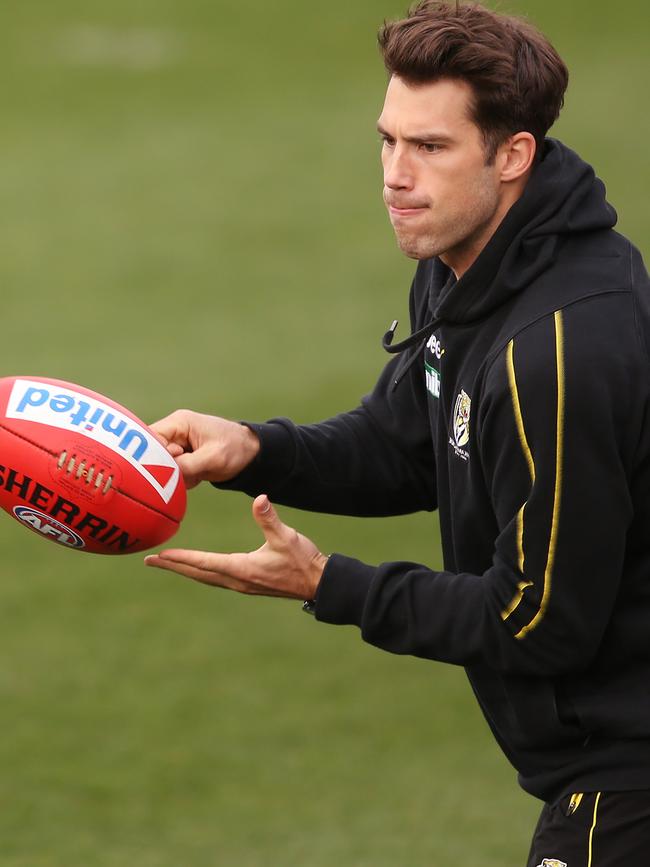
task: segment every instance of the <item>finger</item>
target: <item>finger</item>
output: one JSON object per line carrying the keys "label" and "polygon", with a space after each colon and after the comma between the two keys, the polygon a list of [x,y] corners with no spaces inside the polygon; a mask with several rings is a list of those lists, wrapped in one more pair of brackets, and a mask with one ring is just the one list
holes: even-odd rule
{"label": "finger", "polygon": [[163,438],[168,443],[175,442],[185,447],[189,445],[189,426],[179,410],[149,425],[154,434]]}
{"label": "finger", "polygon": [[263,494],[255,499],[252,506],[253,516],[256,522],[262,531],[267,542],[272,543],[275,541],[283,541],[290,530],[280,519],[275,509],[270,502],[267,495]]}
{"label": "finger", "polygon": [[[147,556],[143,559],[146,566],[158,568],[178,574],[204,584],[223,588],[246,594],[257,594],[278,597],[284,595],[271,588],[262,588],[253,582],[239,579],[229,572],[216,571],[213,567],[218,561],[224,564],[231,563],[243,555],[225,555],[209,554],[205,552],[174,549]],[[209,564],[211,568],[203,568]]]}
{"label": "finger", "polygon": [[184,453],[184,448],[179,444],[175,442],[171,442],[160,433],[151,427],[149,429],[156,439],[168,452],[172,457],[176,458]]}
{"label": "finger", "polygon": [[152,425],[148,425],[149,429],[158,442],[166,448],[169,448],[169,443],[168,439],[164,436],[157,430]]}
{"label": "finger", "polygon": [[205,552],[175,549],[146,556],[144,560],[145,565],[171,571],[200,582],[235,590],[242,590],[244,584],[226,571],[220,571],[216,566],[221,563],[226,567],[228,555],[209,555]]}
{"label": "finger", "polygon": [[217,553],[186,549],[166,549],[156,554],[146,556],[145,562],[154,557],[167,562],[184,564],[205,571],[212,571],[240,577],[243,571],[244,564],[240,561],[242,555]]}
{"label": "finger", "polygon": [[205,459],[200,453],[184,452],[173,455],[182,473],[185,484],[188,489],[195,487],[199,482],[203,480],[206,470]]}

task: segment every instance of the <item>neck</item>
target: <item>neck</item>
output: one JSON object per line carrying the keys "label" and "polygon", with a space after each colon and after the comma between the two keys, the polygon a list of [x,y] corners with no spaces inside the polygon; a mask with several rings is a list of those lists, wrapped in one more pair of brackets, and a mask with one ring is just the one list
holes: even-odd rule
{"label": "neck", "polygon": [[456,247],[444,252],[439,257],[442,262],[453,271],[458,281],[469,270],[484,249],[511,208],[519,199],[524,191],[529,175],[528,173],[525,178],[515,185],[506,187],[491,218],[484,224],[478,227],[475,232]]}

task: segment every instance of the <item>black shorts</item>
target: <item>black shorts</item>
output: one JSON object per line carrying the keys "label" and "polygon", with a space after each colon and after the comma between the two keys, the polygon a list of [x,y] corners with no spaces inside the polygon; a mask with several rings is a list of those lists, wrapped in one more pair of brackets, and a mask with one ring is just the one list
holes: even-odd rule
{"label": "black shorts", "polygon": [[646,791],[579,793],[563,798],[556,803],[544,806],[534,835],[527,867],[650,867],[650,789]]}

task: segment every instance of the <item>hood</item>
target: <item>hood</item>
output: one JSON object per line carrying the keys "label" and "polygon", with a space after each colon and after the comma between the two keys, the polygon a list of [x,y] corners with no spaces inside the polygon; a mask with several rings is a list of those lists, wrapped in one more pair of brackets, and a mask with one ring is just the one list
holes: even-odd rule
{"label": "hood", "polygon": [[559,245],[573,234],[611,229],[617,222],[616,210],[606,201],[605,185],[596,177],[592,168],[573,151],[556,140],[547,139],[543,158],[534,169],[521,197],[508,212],[492,238],[468,271],[456,282],[451,271],[439,261],[434,263],[431,305],[434,318],[455,322],[469,322],[482,317],[527,286],[555,262]]}

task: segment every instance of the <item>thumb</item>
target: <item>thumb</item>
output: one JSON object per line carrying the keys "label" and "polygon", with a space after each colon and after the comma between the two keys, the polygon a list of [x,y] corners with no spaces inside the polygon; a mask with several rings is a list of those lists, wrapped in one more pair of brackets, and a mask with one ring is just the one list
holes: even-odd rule
{"label": "thumb", "polygon": [[186,487],[190,489],[196,486],[202,479],[202,475],[205,470],[205,463],[202,456],[193,452],[186,452],[179,455],[173,455],[182,473]]}
{"label": "thumb", "polygon": [[252,506],[253,516],[256,522],[262,531],[266,540],[270,542],[279,537],[285,528],[285,526],[281,521],[275,509],[270,502],[267,495],[263,494],[255,499]]}

